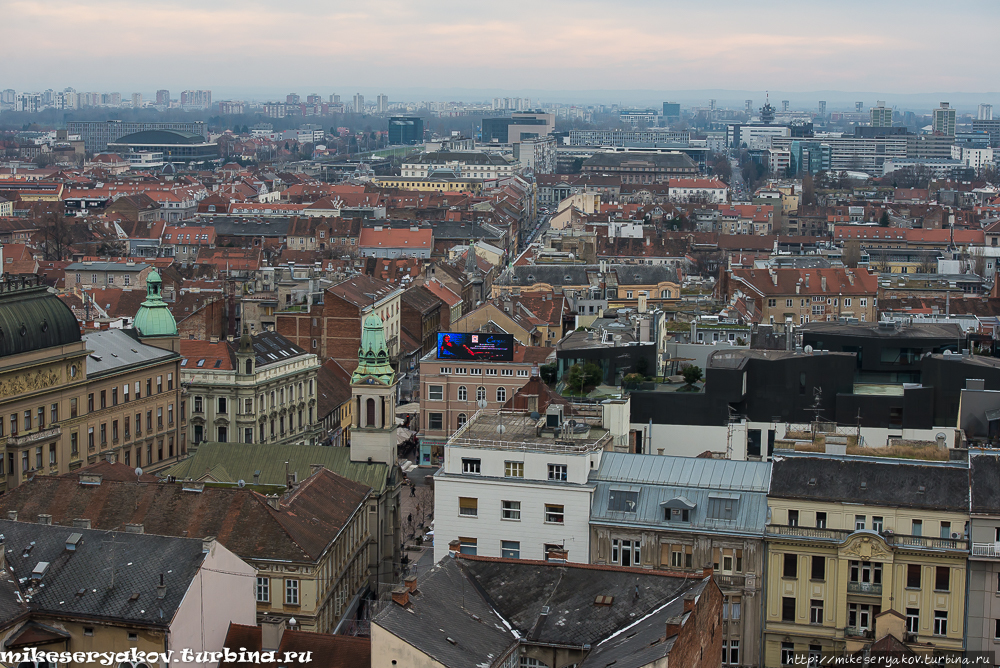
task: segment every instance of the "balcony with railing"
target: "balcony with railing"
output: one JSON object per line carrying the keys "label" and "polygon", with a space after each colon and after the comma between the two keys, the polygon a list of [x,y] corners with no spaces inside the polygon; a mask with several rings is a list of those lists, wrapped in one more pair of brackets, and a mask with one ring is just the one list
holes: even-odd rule
{"label": "balcony with railing", "polygon": [[22,447],[28,445],[33,445],[57,439],[61,436],[61,428],[58,426],[50,426],[50,427],[23,434],[14,434],[8,437],[7,444],[14,447]]}
{"label": "balcony with railing", "polygon": [[837,542],[841,542],[847,538],[853,532],[845,530],[783,525],[768,525],[766,528],[766,534],[785,537],[798,538],[806,540],[824,540]]}
{"label": "balcony with railing", "polygon": [[714,574],[713,578],[720,587],[741,588],[745,586],[746,582],[746,575],[738,574]]}
{"label": "balcony with railing", "polygon": [[846,626],[844,630],[844,637],[863,638],[873,638],[874,635],[872,630],[867,628]]}
{"label": "balcony with railing", "polygon": [[972,544],[972,557],[977,558],[1000,559],[1000,543],[993,542],[987,543],[981,543],[977,542]]}
{"label": "balcony with railing", "polygon": [[882,596],[882,584],[876,584],[868,582],[848,582],[847,587],[847,592],[851,593]]}
{"label": "balcony with railing", "polygon": [[907,535],[891,534],[886,537],[886,542],[893,547],[902,548],[911,548],[941,550],[969,552],[969,540],[960,538],[941,538]]}
{"label": "balcony with railing", "polygon": [[[942,538],[896,534],[889,531],[879,532],[882,539],[889,545],[896,548],[938,550],[969,552],[969,541],[963,538]],[[855,532],[847,530],[781,525],[767,525],[766,530],[767,535],[811,541],[827,541],[841,543]],[[996,549],[997,558],[1000,558],[1000,543]],[[863,532],[871,535],[873,531]],[[993,546],[994,544],[980,544]]]}

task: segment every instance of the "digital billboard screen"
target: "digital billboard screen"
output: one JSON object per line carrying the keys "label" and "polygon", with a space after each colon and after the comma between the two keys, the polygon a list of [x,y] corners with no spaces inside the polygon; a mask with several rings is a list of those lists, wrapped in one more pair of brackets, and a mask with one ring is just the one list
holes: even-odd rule
{"label": "digital billboard screen", "polygon": [[480,360],[513,362],[514,335],[476,332],[478,333],[439,333],[437,343],[437,358],[475,361]]}

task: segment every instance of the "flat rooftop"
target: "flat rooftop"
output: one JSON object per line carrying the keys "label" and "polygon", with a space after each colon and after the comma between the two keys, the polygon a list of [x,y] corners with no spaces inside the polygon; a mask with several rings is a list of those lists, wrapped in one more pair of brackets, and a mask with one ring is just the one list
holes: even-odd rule
{"label": "flat rooftop", "polygon": [[915,322],[896,327],[888,323],[865,323],[851,324],[839,322],[811,322],[800,325],[799,329],[805,334],[825,334],[880,338],[900,338],[904,339],[925,338],[942,339],[940,338],[961,339],[965,338],[960,326],[956,323],[941,323]]}
{"label": "flat rooftop", "polygon": [[546,414],[535,418],[530,414],[511,411],[494,411],[480,410],[468,422],[449,439],[447,446],[483,448],[491,449],[577,453],[589,452],[603,449],[611,440],[610,432],[602,426],[600,419],[595,417],[567,416],[563,422],[563,428],[546,427]]}

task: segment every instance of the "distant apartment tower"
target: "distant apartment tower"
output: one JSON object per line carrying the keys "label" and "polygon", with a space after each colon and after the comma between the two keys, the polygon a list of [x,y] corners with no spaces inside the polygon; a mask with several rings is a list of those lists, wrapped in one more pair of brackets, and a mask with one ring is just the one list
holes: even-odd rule
{"label": "distant apartment tower", "polygon": [[753,110],[753,103],[752,99],[749,99],[745,100],[745,111],[749,114],[751,114]]}
{"label": "distant apartment tower", "polygon": [[286,95],[286,104],[295,105],[300,104],[300,95],[293,93]]}
{"label": "distant apartment tower", "polygon": [[664,102],[662,106],[663,109],[662,114],[666,120],[680,119],[680,104],[672,102]]}
{"label": "distant apartment tower", "polygon": [[892,109],[885,107],[885,101],[878,101],[877,106],[870,108],[870,121],[872,127],[892,127]]}
{"label": "distant apartment tower", "polygon": [[0,95],[0,103],[7,105],[13,105],[15,102],[16,94],[16,90],[12,89],[4,89]]}
{"label": "distant apartment tower", "polygon": [[973,132],[987,132],[989,135],[989,146],[993,148],[1000,148],[1000,119],[991,119],[985,120],[973,119],[972,124]]}
{"label": "distant apartment tower", "polygon": [[356,93],[353,98],[353,109],[355,113],[363,113],[365,108],[364,96],[359,93]]}
{"label": "distant apartment tower", "polygon": [[856,113],[861,113],[863,110],[863,105],[864,107],[863,101],[858,101],[855,103],[855,107]]}
{"label": "distant apartment tower", "polygon": [[978,109],[977,120],[993,120],[992,104],[979,104]]}
{"label": "distant apartment tower", "polygon": [[156,106],[169,106],[170,102],[170,95],[169,90],[161,89],[156,92]]}
{"label": "distant apartment tower", "polygon": [[388,110],[388,99],[387,95],[383,94],[379,94],[377,97],[376,102],[377,113],[386,113]]}
{"label": "distant apartment tower", "polygon": [[818,104],[818,112],[821,116],[826,114],[826,108],[827,104],[826,101],[819,101]]}
{"label": "distant apartment tower", "polygon": [[241,101],[221,101],[218,103],[219,107],[219,113],[223,115],[240,115],[245,113],[245,104]]}
{"label": "distant apartment tower", "polygon": [[132,93],[131,98],[132,108],[141,108],[143,105],[143,97],[141,93]]}
{"label": "distant apartment tower", "polygon": [[423,119],[419,117],[403,116],[394,116],[389,118],[388,127],[388,140],[390,145],[409,145],[418,144],[423,142]]}
{"label": "distant apartment tower", "polygon": [[189,90],[181,92],[180,103],[182,107],[193,108],[199,108],[206,109],[211,107],[212,101],[212,96],[211,91],[205,90]]}
{"label": "distant apartment tower", "polygon": [[306,101],[307,105],[322,105],[322,97],[318,94],[314,93],[307,96]]}
{"label": "distant apartment tower", "polygon": [[331,94],[329,97],[329,103],[332,104],[340,104],[341,102],[341,96],[336,94]]}
{"label": "distant apartment tower", "polygon": [[709,107],[711,111],[715,111],[717,107],[717,100],[713,99],[709,99]]}
{"label": "distant apartment tower", "polygon": [[783,112],[788,112],[789,110],[790,101],[788,100],[782,100],[781,103]]}
{"label": "distant apartment tower", "polygon": [[932,123],[933,132],[948,136],[954,136],[956,132],[956,110],[951,108],[948,102],[942,102],[939,108],[933,110]]}

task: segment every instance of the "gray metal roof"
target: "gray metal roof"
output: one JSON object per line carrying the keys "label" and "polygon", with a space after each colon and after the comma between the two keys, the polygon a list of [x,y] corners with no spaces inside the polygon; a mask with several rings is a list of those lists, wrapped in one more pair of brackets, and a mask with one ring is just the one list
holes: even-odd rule
{"label": "gray metal roof", "polygon": [[639,484],[649,484],[731,491],[767,492],[770,485],[771,463],[656,455],[645,455],[610,452],[603,455],[599,469],[590,475],[590,482],[606,481]]}
{"label": "gray metal roof", "polygon": [[[501,277],[501,284],[528,285],[541,282],[556,285],[590,285],[589,274],[600,274],[600,265],[517,265]],[[665,265],[655,265],[605,264],[606,273],[614,273],[620,286],[639,285],[654,285],[661,282],[678,282],[676,271]]]}
{"label": "gray metal roof", "polygon": [[[598,471],[590,475],[590,482],[595,483],[590,523],[648,527],[678,531],[718,532],[762,535],[765,525],[771,464],[767,463],[619,453],[605,453]],[[634,513],[610,508],[612,493],[632,492],[639,493]],[[664,507],[689,507],[689,522],[667,522],[664,518]],[[719,511],[728,504],[732,509],[731,517],[723,520]]]}
{"label": "gray metal roof", "polygon": [[67,266],[65,271],[70,272],[101,271],[129,271],[140,272],[150,265],[142,263],[129,264],[125,262],[76,262]]}
{"label": "gray metal roof", "polygon": [[88,333],[82,337],[87,348],[91,353],[87,359],[87,376],[99,375],[132,365],[142,364],[178,356],[178,354],[171,351],[140,343],[123,330],[114,329]]}

